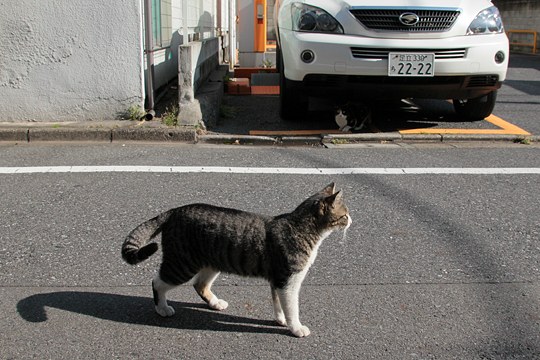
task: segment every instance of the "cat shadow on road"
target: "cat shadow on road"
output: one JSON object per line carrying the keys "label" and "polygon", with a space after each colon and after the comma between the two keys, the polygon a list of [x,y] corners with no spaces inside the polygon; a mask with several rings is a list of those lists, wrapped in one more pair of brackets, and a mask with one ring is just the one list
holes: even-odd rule
{"label": "cat shadow on road", "polygon": [[49,319],[45,308],[49,307],[106,320],[122,323],[191,330],[203,330],[233,332],[283,334],[288,334],[287,329],[278,325],[274,321],[230,315],[223,312],[217,312],[209,309],[203,304],[188,303],[169,301],[169,304],[175,308],[176,314],[170,318],[163,318],[153,311],[153,302],[151,298],[125,295],[93,292],[67,291],[33,295],[18,301],[17,306],[17,311],[24,320],[35,323],[45,322]]}

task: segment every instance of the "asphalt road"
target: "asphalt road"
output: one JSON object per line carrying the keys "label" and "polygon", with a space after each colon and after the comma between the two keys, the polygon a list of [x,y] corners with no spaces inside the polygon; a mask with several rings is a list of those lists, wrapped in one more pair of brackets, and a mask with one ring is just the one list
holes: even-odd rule
{"label": "asphalt road", "polygon": [[[69,172],[57,173],[0,174],[0,358],[43,358],[270,359],[308,358],[313,359],[531,359],[540,357],[540,271],[539,174],[489,175],[430,174],[422,175],[312,175],[193,173]],[[182,286],[170,294],[177,315],[165,320],[153,312],[150,281],[159,263],[159,255],[134,268],[122,262],[119,249],[124,237],[135,225],[169,208],[200,201],[273,215],[292,210],[300,201],[333,180],[343,189],[354,221],[344,241],[338,233],[325,240],[301,290],[301,321],[311,329],[312,336],[297,340],[273,322],[269,288],[263,281],[222,274],[215,284],[216,292],[230,304],[225,313],[206,310],[191,286]],[[223,147],[192,145],[106,144],[50,144],[0,145],[0,169],[8,167],[84,165],[220,166],[324,168],[450,167],[455,168],[540,168],[538,145],[482,144],[451,145],[337,149],[305,148]]]}

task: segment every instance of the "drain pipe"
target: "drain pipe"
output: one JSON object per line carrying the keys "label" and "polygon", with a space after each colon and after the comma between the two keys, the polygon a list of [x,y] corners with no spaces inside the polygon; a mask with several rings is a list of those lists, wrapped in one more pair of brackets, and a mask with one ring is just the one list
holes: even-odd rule
{"label": "drain pipe", "polygon": [[153,81],[154,59],[154,50],[152,20],[152,7],[151,0],[144,0],[144,12],[145,34],[145,44],[146,64],[147,68],[146,73],[146,77],[147,81],[146,86],[146,90],[148,102],[148,110],[145,116],[145,120],[152,120],[155,115],[154,106],[154,88]]}

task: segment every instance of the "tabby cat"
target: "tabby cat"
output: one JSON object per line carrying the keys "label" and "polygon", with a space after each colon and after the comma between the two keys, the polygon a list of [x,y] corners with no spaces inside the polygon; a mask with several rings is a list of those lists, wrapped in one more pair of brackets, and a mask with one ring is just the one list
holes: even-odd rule
{"label": "tabby cat", "polygon": [[136,264],[147,259],[158,250],[158,244],[149,241],[162,232],[162,264],[152,283],[155,307],[156,312],[163,317],[174,316],[175,310],[167,304],[166,293],[173,288],[194,278],[194,288],[211,309],[222,310],[227,309],[228,303],[215,295],[211,290],[212,284],[221,271],[246,276],[262,277],[269,281],[276,321],[283,326],[287,326],[296,337],[308,336],[311,331],[300,323],[298,302],[300,287],[309,268],[315,260],[320,243],[337,228],[345,230],[352,224],[348,209],[343,200],[341,191],[337,192],[333,183],[304,201],[292,212],[273,217],[205,204],[192,204],[169,210],[139,225],[127,237],[122,247],[122,257],[128,264]]}

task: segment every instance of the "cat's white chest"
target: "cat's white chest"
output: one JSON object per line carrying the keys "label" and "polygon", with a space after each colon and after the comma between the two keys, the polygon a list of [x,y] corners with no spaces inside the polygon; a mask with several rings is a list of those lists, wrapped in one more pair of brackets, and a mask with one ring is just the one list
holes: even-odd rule
{"label": "cat's white chest", "polygon": [[344,129],[348,126],[347,120],[347,116],[345,115],[340,111],[339,112],[335,117],[335,121],[336,123],[339,127],[340,131],[348,131]]}
{"label": "cat's white chest", "polygon": [[297,289],[298,290],[309,269],[314,262],[318,254],[318,250],[324,239],[330,235],[331,231],[326,231],[320,235],[320,239],[314,247],[306,263],[305,267],[301,271],[297,273],[292,275],[288,283],[287,288]]}
{"label": "cat's white chest", "polygon": [[317,256],[318,252],[318,250],[324,239],[330,235],[331,231],[327,231],[322,233],[319,240],[312,250],[312,251],[309,258],[307,263],[306,270],[313,264]]}

